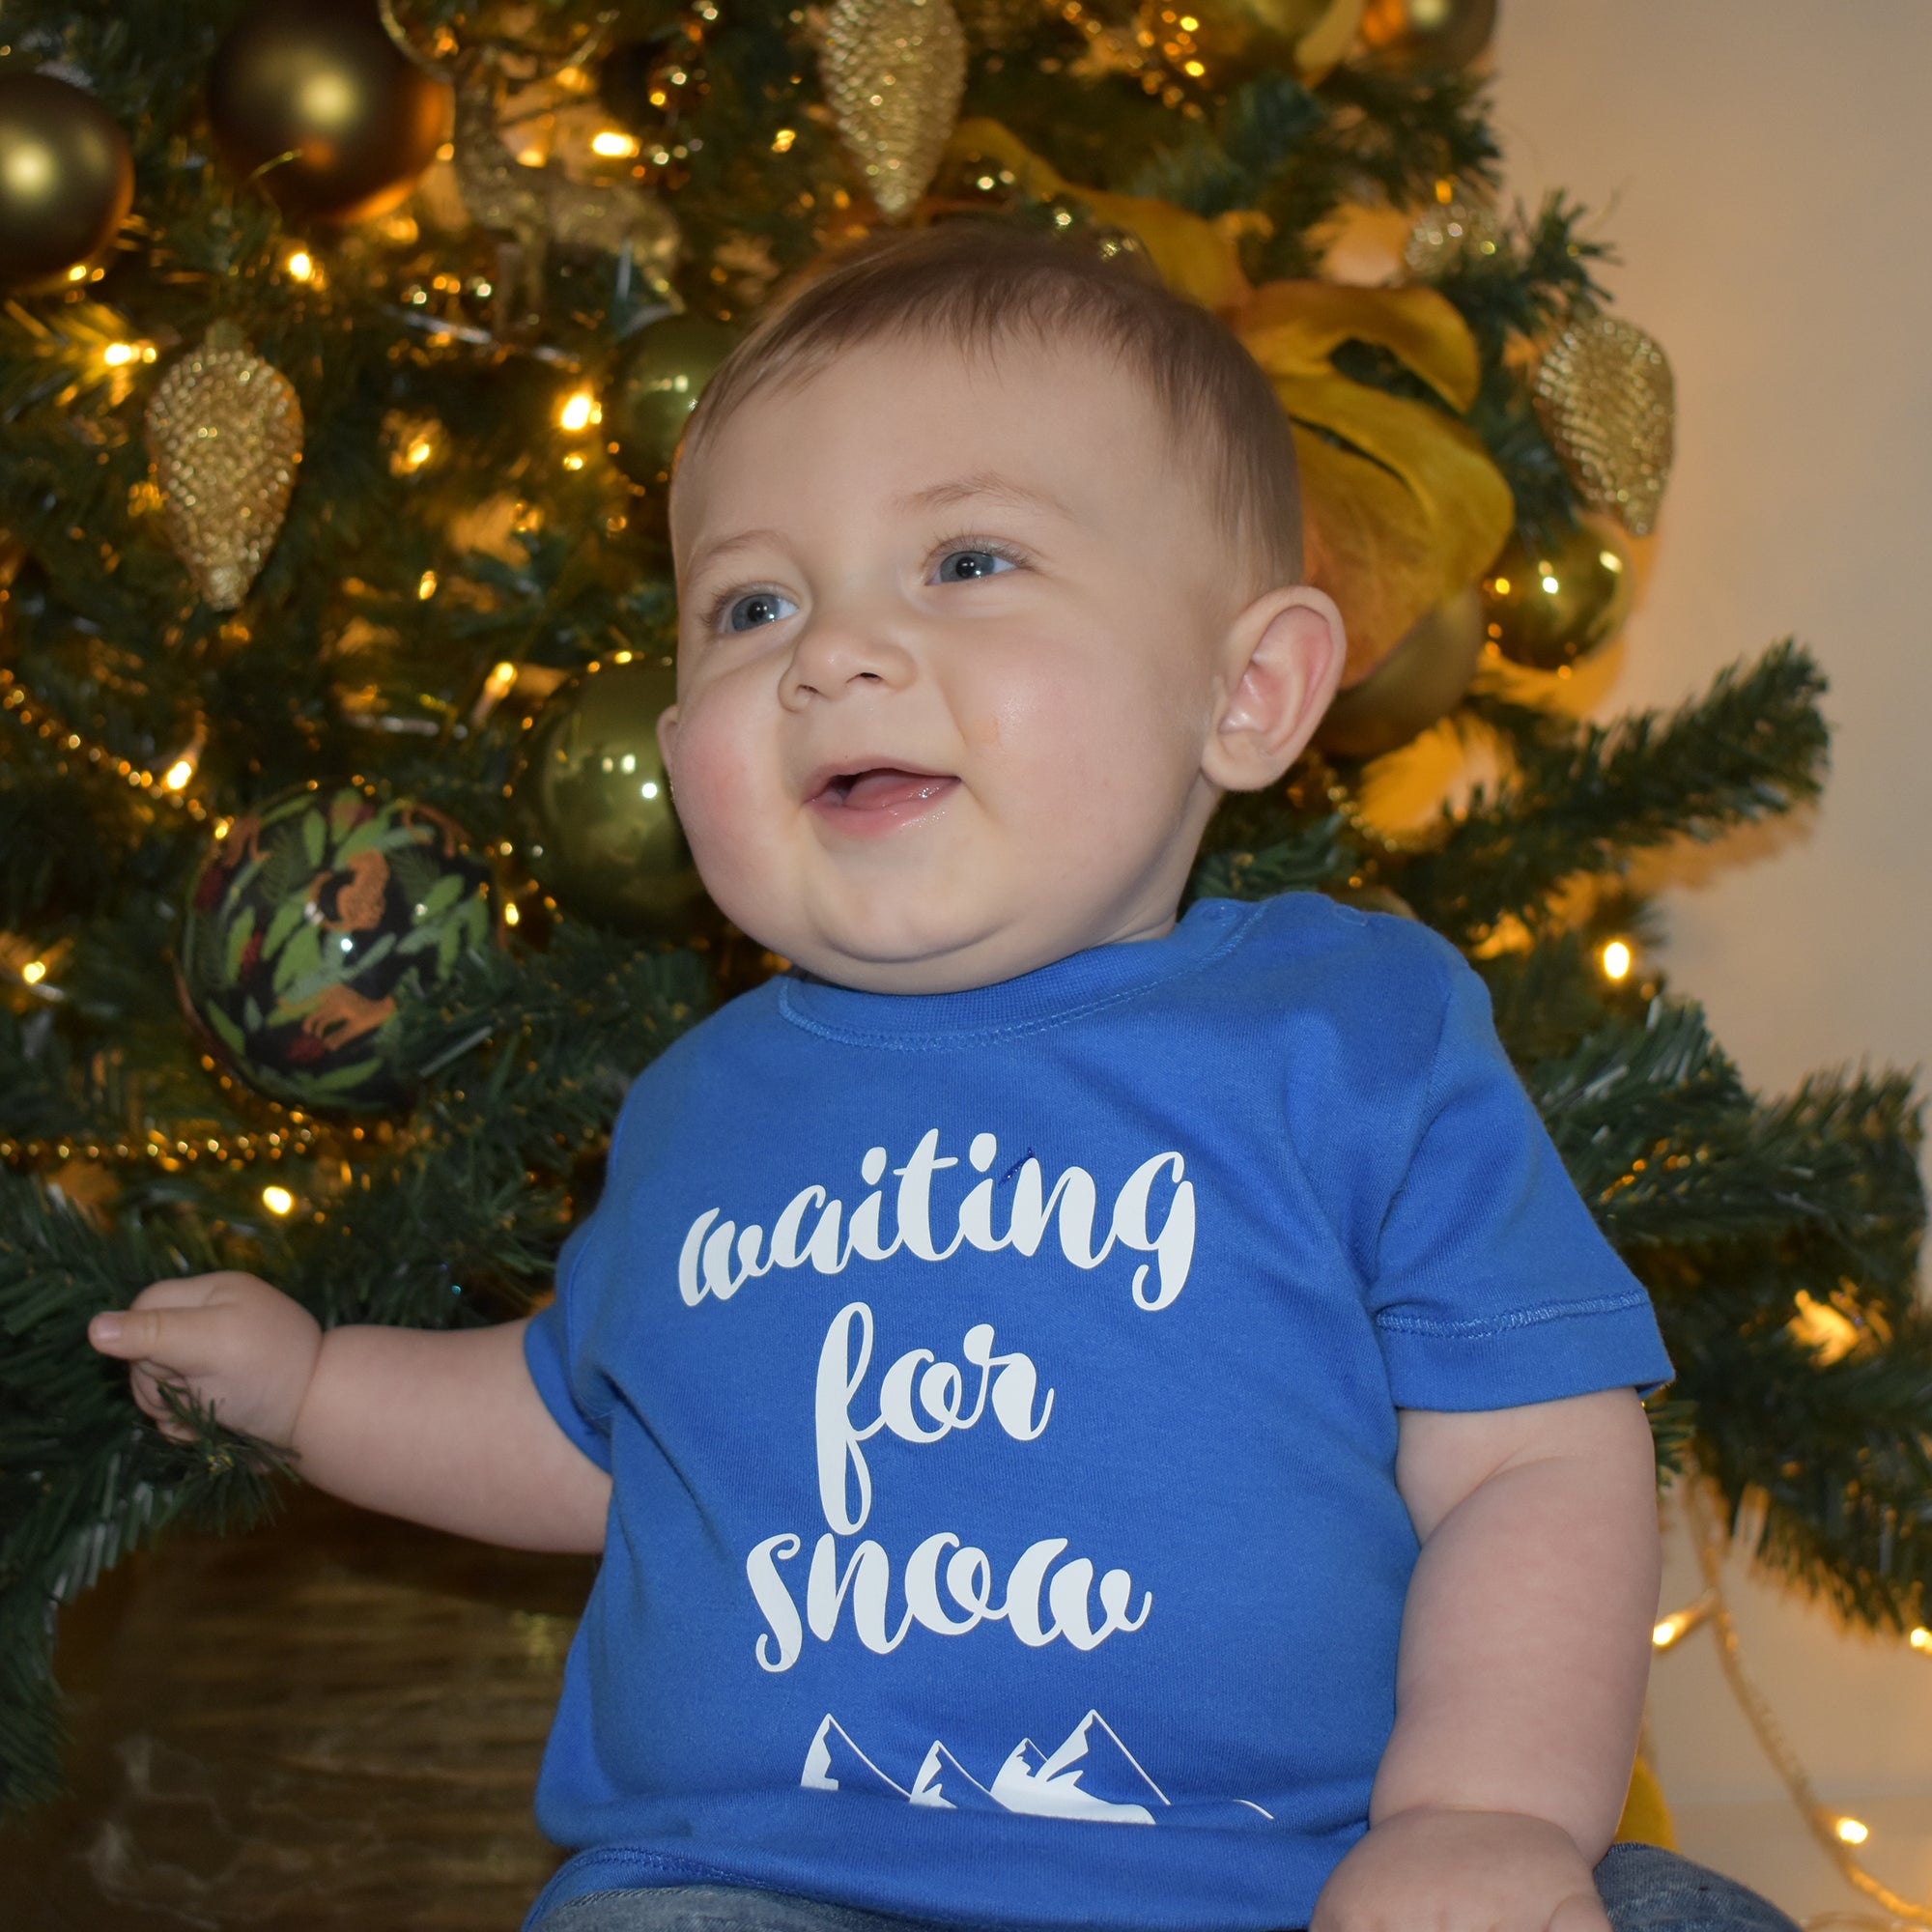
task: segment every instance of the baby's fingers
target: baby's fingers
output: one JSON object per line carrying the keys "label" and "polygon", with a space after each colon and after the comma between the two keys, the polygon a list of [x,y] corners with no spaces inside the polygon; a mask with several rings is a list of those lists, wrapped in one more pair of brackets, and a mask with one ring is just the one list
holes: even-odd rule
{"label": "baby's fingers", "polygon": [[194,1440],[194,1430],[179,1419],[179,1406],[188,1396],[187,1389],[174,1373],[157,1364],[143,1362],[135,1366],[130,1377],[130,1386],[136,1405],[163,1435],[177,1441]]}
{"label": "baby's fingers", "polygon": [[99,1352],[127,1361],[147,1358],[169,1365],[171,1372],[190,1375],[212,1364],[205,1358],[218,1325],[210,1319],[217,1312],[201,1307],[154,1307],[103,1312],[91,1319],[87,1331],[90,1344]]}
{"label": "baby's fingers", "polygon": [[1565,1899],[1558,1905],[1548,1920],[1548,1932],[1611,1932],[1611,1922],[1594,1888],[1587,1892],[1577,1892]]}

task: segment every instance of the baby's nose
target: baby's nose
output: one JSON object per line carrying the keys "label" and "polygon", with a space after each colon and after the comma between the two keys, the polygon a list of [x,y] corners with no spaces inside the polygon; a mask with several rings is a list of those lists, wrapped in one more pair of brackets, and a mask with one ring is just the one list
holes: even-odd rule
{"label": "baby's nose", "polygon": [[911,682],[917,671],[912,654],[882,626],[860,618],[816,611],[800,629],[781,685],[781,699],[789,706],[844,696],[863,687],[899,689]]}

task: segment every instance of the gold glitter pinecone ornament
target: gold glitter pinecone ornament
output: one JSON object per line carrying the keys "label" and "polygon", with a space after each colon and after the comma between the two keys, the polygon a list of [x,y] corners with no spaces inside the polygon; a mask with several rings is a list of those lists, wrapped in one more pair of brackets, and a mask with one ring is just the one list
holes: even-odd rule
{"label": "gold glitter pinecone ornament", "polygon": [[844,144],[862,171],[873,199],[888,218],[898,219],[912,209],[933,175],[956,119],[965,78],[966,47],[963,30],[948,0],[838,0],[827,16],[820,53],[821,81]]}
{"label": "gold glitter pinecone ornament", "polygon": [[233,323],[215,323],[201,345],[175,364],[159,384],[145,415],[147,441],[164,501],[169,537],[210,607],[226,611],[239,606],[261,567],[282,525],[301,452],[304,426],[296,391],[285,376],[251,351]]}
{"label": "gold glitter pinecone ornament", "polygon": [[1652,530],[1673,460],[1675,406],[1673,374],[1662,348],[1642,330],[1618,318],[1599,314],[1572,325],[1546,349],[1537,376],[1534,403],[1547,434],[1581,495],[1592,508],[1615,516],[1633,535],[1645,536]]}

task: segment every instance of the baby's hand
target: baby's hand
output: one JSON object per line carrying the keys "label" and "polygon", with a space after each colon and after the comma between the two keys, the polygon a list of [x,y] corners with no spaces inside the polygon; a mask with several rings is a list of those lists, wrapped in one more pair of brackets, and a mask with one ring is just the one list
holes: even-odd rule
{"label": "baby's hand", "polygon": [[1610,1932],[1589,1864],[1566,1832],[1550,1822],[1516,1813],[1416,1808],[1393,1815],[1373,1827],[1333,1871],[1315,1906],[1310,1932]]}
{"label": "baby's hand", "polygon": [[100,1352],[133,1362],[131,1384],[138,1406],[174,1440],[189,1439],[191,1433],[174,1418],[161,1391],[168,1386],[185,1391],[227,1427],[279,1446],[288,1446],[321,1350],[322,1331],[314,1317],[289,1297],[249,1273],[224,1271],[154,1283],[140,1293],[127,1312],[99,1314],[89,1322],[89,1341]]}

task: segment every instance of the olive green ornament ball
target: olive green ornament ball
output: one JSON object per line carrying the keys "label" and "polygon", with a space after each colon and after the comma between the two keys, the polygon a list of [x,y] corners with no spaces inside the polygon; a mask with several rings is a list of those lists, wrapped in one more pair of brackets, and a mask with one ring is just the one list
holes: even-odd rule
{"label": "olive green ornament ball", "polygon": [[1550,672],[1586,658],[1613,639],[1628,616],[1632,596],[1632,569],[1627,550],[1605,523],[1591,519],[1527,550],[1520,537],[1513,537],[1481,584],[1487,635],[1506,659],[1529,668]]}
{"label": "olive green ornament ball", "polygon": [[118,124],[91,95],[52,75],[27,72],[0,76],[0,286],[16,287],[63,275],[104,250],[131,207],[135,180],[128,144]]}
{"label": "olive green ornament ball", "polygon": [[286,792],[236,819],[211,843],[189,890],[176,961],[180,995],[211,1050],[246,1082],[271,1098],[307,1109],[352,1113],[383,1111],[407,1103],[419,1073],[408,1061],[401,1015],[412,1002],[433,993],[466,951],[483,949],[492,935],[491,867],[451,820],[425,805],[348,784]]}
{"label": "olive green ornament ball", "polygon": [[601,405],[603,421],[616,465],[633,483],[648,488],[668,483],[678,442],[707,383],[735,344],[736,336],[726,326],[695,315],[668,317],[644,327],[624,347],[606,384]]}
{"label": "olive green ornament ball", "polygon": [[1316,734],[1316,745],[1330,755],[1359,759],[1378,757],[1407,743],[1450,712],[1465,694],[1477,668],[1486,640],[1484,607],[1473,585],[1435,608],[1411,627],[1364,678],[1338,694]]}
{"label": "olive green ornament ball", "polygon": [[285,214],[350,223],[381,213],[407,194],[448,134],[451,90],[410,60],[385,33],[374,0],[338,0],[324,6],[309,0],[261,0],[240,17],[217,47],[208,80],[208,115],[224,156],[240,175],[254,175]]}
{"label": "olive green ornament ball", "polygon": [[639,658],[596,667],[559,687],[530,722],[512,789],[528,867],[564,913],[626,930],[676,929],[704,895],[675,813],[656,736],[657,720],[676,696],[674,672],[669,665]]}

